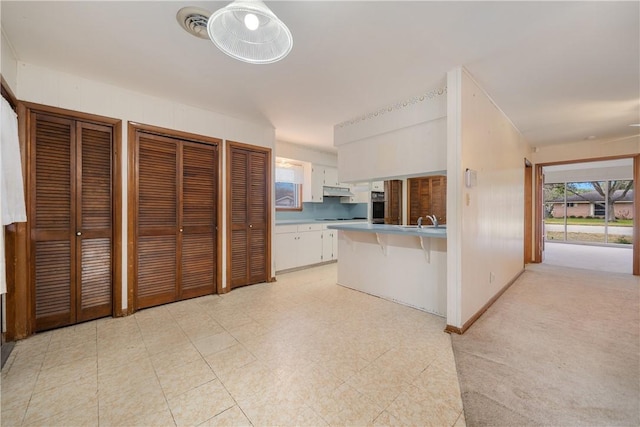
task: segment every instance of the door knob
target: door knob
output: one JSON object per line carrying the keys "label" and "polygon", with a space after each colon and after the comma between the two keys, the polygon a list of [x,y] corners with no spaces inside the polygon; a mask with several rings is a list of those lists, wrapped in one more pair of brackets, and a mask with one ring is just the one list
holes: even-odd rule
{"label": "door knob", "polygon": [[75,234],[78,236],[81,236],[82,234],[83,233],[79,231]]}
{"label": "door knob", "polygon": [[253,227],[251,223],[249,226],[249,228],[252,228]]}
{"label": "door knob", "polygon": [[181,232],[183,232],[183,229],[181,228],[178,230]]}

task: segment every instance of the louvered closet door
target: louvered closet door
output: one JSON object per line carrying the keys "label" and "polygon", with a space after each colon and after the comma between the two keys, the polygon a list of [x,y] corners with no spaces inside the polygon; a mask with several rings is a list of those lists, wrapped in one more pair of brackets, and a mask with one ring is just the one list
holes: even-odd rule
{"label": "louvered closet door", "polygon": [[231,243],[230,248],[230,278],[231,288],[267,281],[267,216],[268,202],[267,198],[268,172],[267,167],[268,158],[267,153],[230,146],[229,152],[230,160],[230,193],[231,201],[230,224]]}
{"label": "louvered closet door", "polygon": [[76,224],[76,251],[80,261],[77,265],[76,275],[77,281],[77,320],[81,321],[93,319],[110,315],[112,311],[112,198],[111,190],[112,176],[111,158],[113,138],[111,128],[92,124],[78,123],[77,128],[78,143],[76,164],[78,165]]}
{"label": "louvered closet door", "polygon": [[444,225],[446,222],[446,185],[447,179],[445,175],[431,178],[431,189],[430,187],[431,194],[431,213],[436,216],[439,223]]}
{"label": "louvered closet door", "polygon": [[185,142],[182,146],[183,152],[182,181],[183,185],[182,192],[182,247],[180,252],[181,258],[181,281],[180,298],[188,298],[215,293],[217,249],[216,234],[217,212],[217,146]]}
{"label": "louvered closet door", "polygon": [[32,229],[31,254],[33,261],[31,275],[35,299],[35,330],[43,330],[109,315],[112,311],[112,252],[111,177],[112,132],[110,127],[83,123],[72,120],[41,114],[33,113],[31,117],[32,152],[30,157],[32,176],[30,221]]}
{"label": "louvered closet door", "polygon": [[177,275],[178,257],[178,237],[179,212],[177,188],[180,178],[178,171],[178,145],[173,139],[137,132],[136,137],[138,162],[137,191],[138,198],[137,207],[137,259],[136,308],[143,308],[175,301],[178,291]]}
{"label": "louvered closet door", "polygon": [[217,213],[218,155],[217,146],[181,140],[138,131],[136,138],[138,162],[137,191],[138,198],[137,227],[137,253],[136,308],[143,308],[183,299],[215,293],[217,273]]}

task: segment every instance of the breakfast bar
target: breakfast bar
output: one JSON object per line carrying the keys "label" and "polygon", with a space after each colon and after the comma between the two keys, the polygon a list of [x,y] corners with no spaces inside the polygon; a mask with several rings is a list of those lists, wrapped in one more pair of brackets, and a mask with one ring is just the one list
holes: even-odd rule
{"label": "breakfast bar", "polygon": [[326,228],[339,230],[338,243],[338,284],[350,288],[374,295],[441,316],[446,316],[446,276],[447,255],[446,227],[425,227],[379,224],[360,223],[358,224],[332,224]]}

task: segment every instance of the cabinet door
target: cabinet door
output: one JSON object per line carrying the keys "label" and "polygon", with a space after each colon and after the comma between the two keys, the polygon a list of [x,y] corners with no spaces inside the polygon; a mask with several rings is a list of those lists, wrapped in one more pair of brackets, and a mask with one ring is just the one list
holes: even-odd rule
{"label": "cabinet door", "polygon": [[322,232],[322,262],[330,261],[334,259],[334,234],[335,230],[326,230]]}
{"label": "cabinet door", "polygon": [[447,179],[445,175],[431,178],[431,185],[430,189],[431,193],[431,213],[436,216],[439,223],[442,224],[446,224],[446,195]]}
{"label": "cabinet door", "polygon": [[372,182],[372,186],[371,187],[372,191],[384,191],[384,182],[382,181],[374,181],[376,182]]}
{"label": "cabinet door", "polygon": [[313,165],[311,173],[311,201],[315,203],[322,203],[323,201],[324,170],[325,169],[317,165]]}
{"label": "cabinet door", "polygon": [[322,231],[309,231],[307,232],[302,232],[298,233],[299,238],[298,243],[298,266],[303,266],[315,264],[322,262],[322,253],[323,249],[322,244]]}
{"label": "cabinet door", "polygon": [[339,185],[338,178],[338,173],[337,168],[329,167],[325,167],[324,170],[324,185],[327,186],[331,186],[335,187]]}
{"label": "cabinet door", "polygon": [[280,271],[297,267],[298,265],[297,259],[298,235],[300,233],[275,233],[275,247],[276,251],[275,258],[276,271]]}

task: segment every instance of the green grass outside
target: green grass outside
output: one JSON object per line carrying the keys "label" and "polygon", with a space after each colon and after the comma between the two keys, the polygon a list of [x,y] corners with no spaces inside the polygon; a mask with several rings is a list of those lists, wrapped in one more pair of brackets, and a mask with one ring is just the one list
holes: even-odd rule
{"label": "green grass outside", "polygon": [[[605,225],[604,219],[600,218],[567,218],[567,225]],[[633,219],[620,219],[613,222],[609,222],[609,226],[616,226],[633,227]],[[564,224],[564,218],[546,218],[544,222],[547,224]]]}
{"label": "green grass outside", "polygon": [[[573,242],[605,243],[605,238],[604,234],[588,233],[581,233],[569,232],[566,237],[566,241]],[[608,235],[608,243],[619,244],[632,244],[632,236],[614,235]],[[546,231],[546,241],[564,241],[565,237],[563,232],[552,232]]]}

